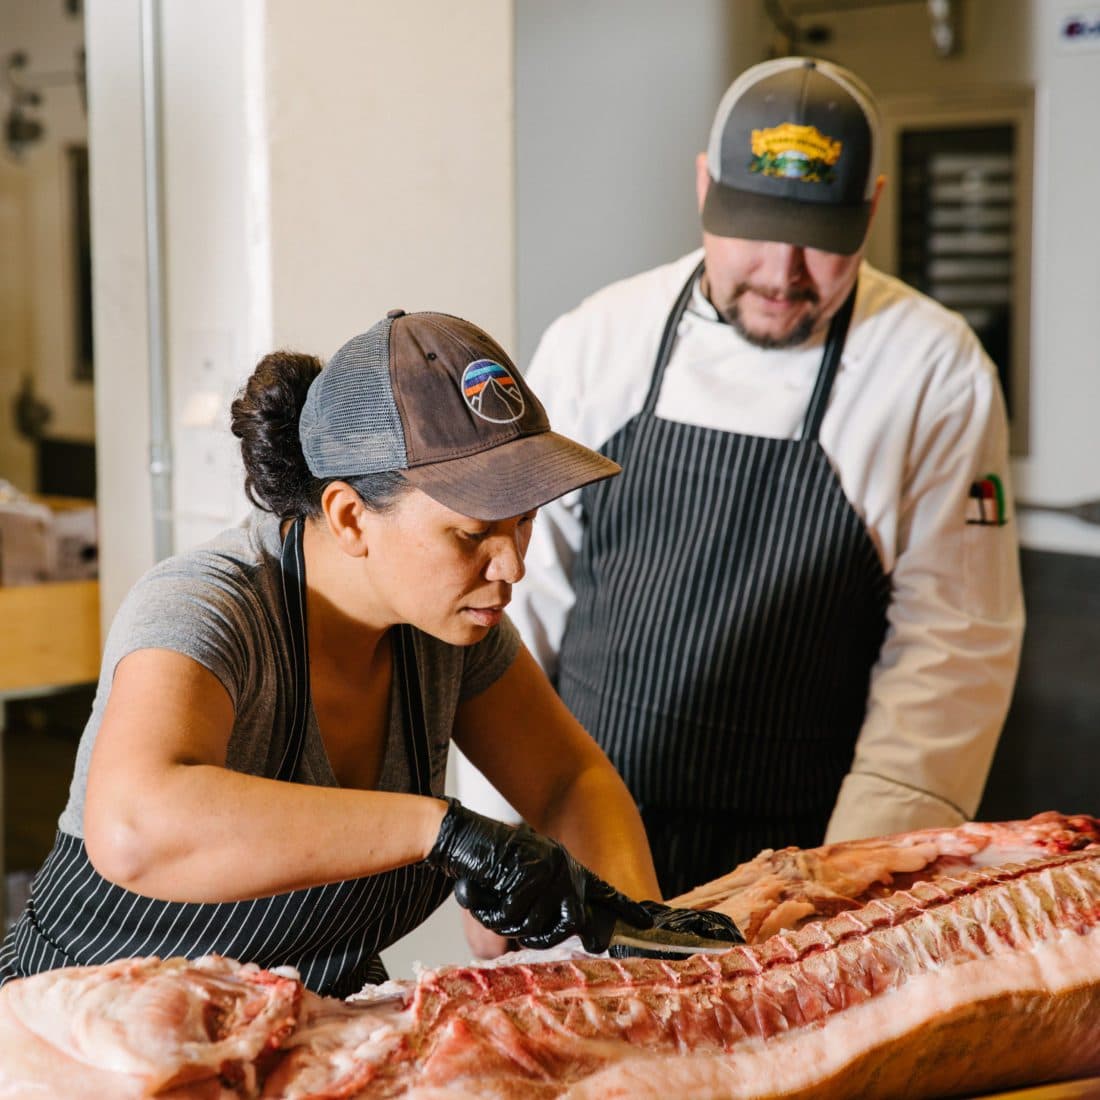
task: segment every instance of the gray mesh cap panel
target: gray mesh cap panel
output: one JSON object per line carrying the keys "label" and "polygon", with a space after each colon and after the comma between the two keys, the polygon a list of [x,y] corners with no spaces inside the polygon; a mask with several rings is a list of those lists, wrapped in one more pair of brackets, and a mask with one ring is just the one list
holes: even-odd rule
{"label": "gray mesh cap panel", "polygon": [[387,317],[362,334],[348,341],[332,357],[311,385],[299,420],[299,434],[306,462],[313,475],[319,478],[348,477],[407,468],[406,438],[393,395],[389,365],[389,339],[392,319]]}

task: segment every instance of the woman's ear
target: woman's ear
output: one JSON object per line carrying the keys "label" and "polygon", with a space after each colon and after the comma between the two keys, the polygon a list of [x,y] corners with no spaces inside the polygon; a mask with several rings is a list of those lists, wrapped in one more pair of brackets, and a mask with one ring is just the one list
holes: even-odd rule
{"label": "woman's ear", "polygon": [[326,524],[337,545],[349,556],[361,557],[367,554],[369,511],[356,491],[345,482],[336,480],[326,485],[321,494],[321,507]]}

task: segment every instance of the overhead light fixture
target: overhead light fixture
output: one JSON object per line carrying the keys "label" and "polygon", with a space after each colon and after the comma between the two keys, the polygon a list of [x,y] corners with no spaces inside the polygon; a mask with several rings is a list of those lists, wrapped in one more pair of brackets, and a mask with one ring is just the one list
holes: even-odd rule
{"label": "overhead light fixture", "polygon": [[958,5],[950,0],[928,0],[928,11],[931,22],[931,33],[933,44],[939,57],[947,57],[959,51],[958,15]]}
{"label": "overhead light fixture", "polygon": [[[888,7],[922,2],[922,0],[763,0],[765,12],[781,37],[781,53],[799,54],[806,47],[830,42],[833,29],[820,23],[800,25],[798,19],[840,14],[859,9]],[[963,0],[923,0],[929,15],[932,45],[939,57],[946,57],[957,53],[961,50],[959,10]]]}

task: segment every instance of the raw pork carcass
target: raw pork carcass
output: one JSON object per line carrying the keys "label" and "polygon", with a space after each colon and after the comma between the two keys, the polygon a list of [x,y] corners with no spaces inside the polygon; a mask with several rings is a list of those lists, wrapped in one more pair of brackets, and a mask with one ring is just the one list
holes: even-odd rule
{"label": "raw pork carcass", "polygon": [[810,921],[855,908],[919,881],[932,881],[973,868],[999,866],[1100,845],[1100,820],[1090,816],[1046,812],[1027,820],[998,823],[973,822],[954,828],[928,829],[807,849],[767,849],[726,875],[678,897],[673,905],[720,911],[731,917],[750,943],[761,942],[782,929],[795,929]]}
{"label": "raw pork carcass", "polygon": [[[0,1098],[152,1095],[231,1098],[415,1097],[419,1100],[655,1098],[916,1098],[955,1096],[1100,1072],[1100,848],[1087,848],[1087,819],[1047,819],[1023,854],[1032,862],[937,873],[936,881],[913,883],[861,906],[722,954],[675,962],[596,959],[424,972],[415,983],[389,983],[399,1003],[358,1006],[314,996],[287,979],[221,960],[134,963],[41,975],[0,989]],[[186,994],[146,996],[143,984],[183,982]],[[974,864],[975,841],[962,835],[952,857]],[[81,1070],[96,1082],[91,1090],[75,1088]],[[945,859],[952,845],[941,836],[936,848]],[[51,1049],[64,1076],[52,1077]],[[1020,826],[1007,829],[1019,849]],[[1051,845],[1067,850],[1032,857]]]}
{"label": "raw pork carcass", "polygon": [[382,1057],[365,1096],[644,1098],[885,1097],[944,1097],[1100,1071],[1100,852],[1083,852],[921,884],[795,932],[782,932],[759,945],[676,963],[594,960],[521,967],[447,969],[422,975],[406,1012],[374,1038]]}

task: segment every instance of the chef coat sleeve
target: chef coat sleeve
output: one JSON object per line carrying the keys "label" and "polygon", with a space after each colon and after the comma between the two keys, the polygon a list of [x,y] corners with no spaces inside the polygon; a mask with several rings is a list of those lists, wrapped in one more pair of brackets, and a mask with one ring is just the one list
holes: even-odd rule
{"label": "chef coat sleeve", "polygon": [[[940,371],[918,397],[913,423],[912,442],[898,505],[897,549],[886,637],[870,681],[868,706],[850,772],[843,782],[827,831],[827,842],[961,823],[976,812],[1013,690],[1024,625],[1016,527],[1009,482],[1006,416],[995,370],[968,329],[948,370]],[[990,523],[993,504],[986,503],[985,523],[971,490],[992,474],[1001,480],[1005,497],[1004,524]]]}

